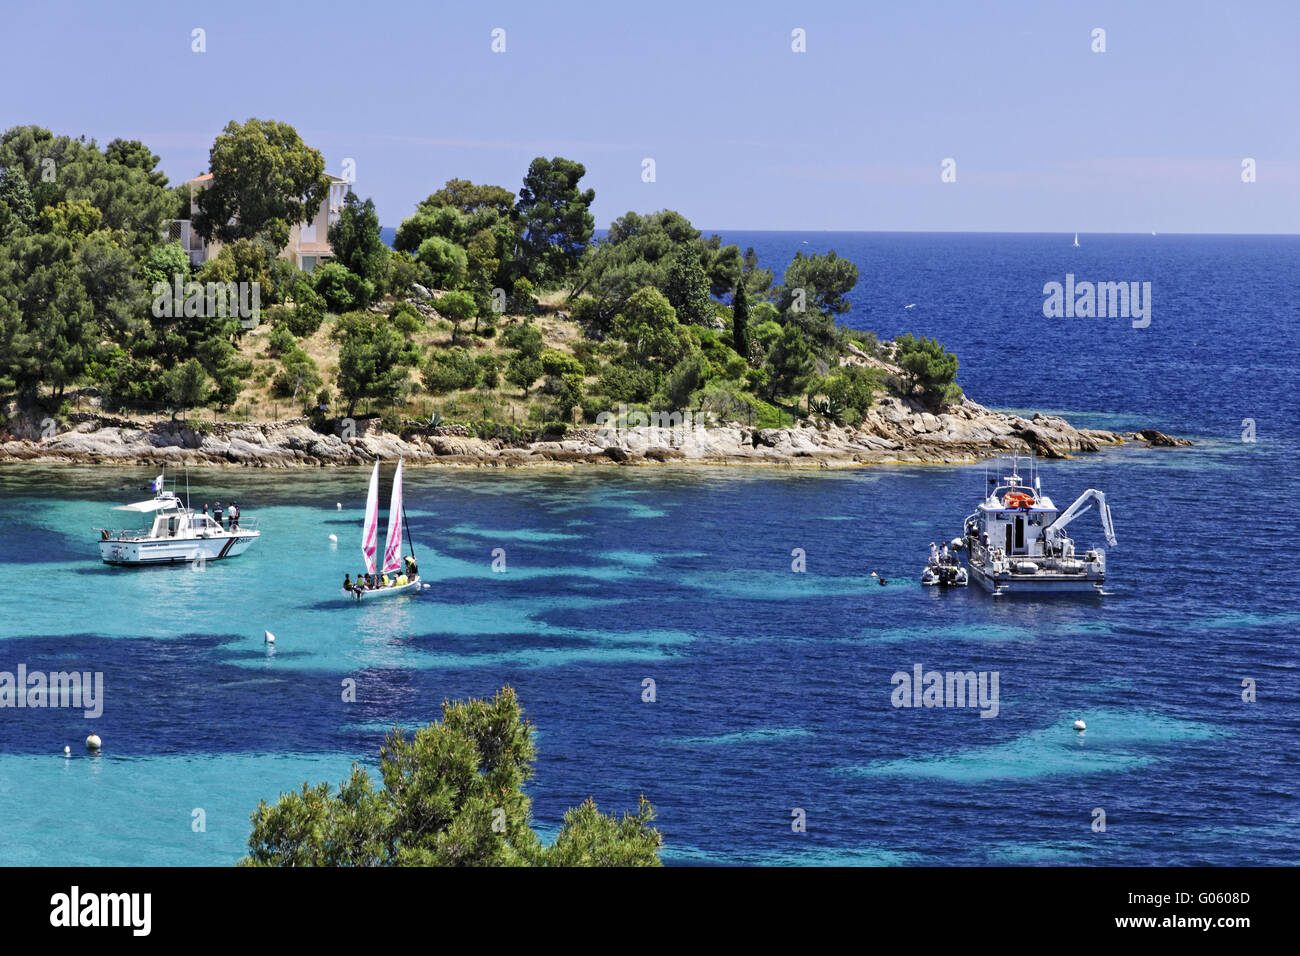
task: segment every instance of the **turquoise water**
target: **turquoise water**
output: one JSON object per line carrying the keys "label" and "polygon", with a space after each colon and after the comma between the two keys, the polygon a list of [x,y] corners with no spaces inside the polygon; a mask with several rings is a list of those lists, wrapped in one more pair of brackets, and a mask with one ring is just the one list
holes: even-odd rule
{"label": "turquoise water", "polygon": [[[943,593],[916,583],[929,541],[953,536],[983,489],[983,465],[837,470],[610,468],[525,472],[407,469],[407,509],[428,589],[418,597],[357,605],[337,590],[361,566],[358,542],[367,470],[207,470],[190,474],[194,502],[237,499],[265,536],[247,555],[205,568],[116,569],[99,564],[94,527],[118,521],[111,506],[138,499],[157,470],[15,465],[0,470],[0,669],[102,671],[104,714],[94,721],[71,709],[0,709],[0,863],[230,864],[242,855],[256,802],[374,761],[386,727],[435,720],[441,702],[515,686],[538,732],[538,772],[529,785],[538,831],[554,835],[566,810],[592,795],[604,810],[632,809],[643,792],[657,806],[666,862],[797,865],[1028,864],[1294,864],[1300,857],[1300,763],[1294,755],[1300,703],[1294,561],[1299,421],[1294,404],[1294,282],[1300,242],[1287,238],[1095,237],[1085,249],[1056,248],[1053,236],[727,235],[771,263],[834,246],[863,269],[847,322],[891,335],[908,329],[941,339],[961,356],[960,381],[976,399],[998,408],[1063,409],[1081,426],[1152,427],[1198,439],[1193,450],[1121,448],[1042,465],[1044,489],[1064,503],[1091,486],[1108,492],[1119,536],[1104,600],[992,600],[978,590]],[[1042,281],[1067,271],[1156,280],[1153,325],[1033,322],[1035,341],[1051,368],[1025,377],[1007,371],[1006,325],[1040,314]],[[892,674],[924,670],[999,672],[999,714],[989,720],[970,708],[894,708]],[[1076,522],[1079,542],[1100,540],[1093,514]],[[90,727],[103,738],[104,753],[89,757],[81,745]],[[1258,442],[1240,441],[1242,418],[1258,419]],[[1092,832],[1092,810],[1106,809],[1107,832]],[[791,571],[792,550],[804,549],[807,572]],[[505,549],[506,572],[492,571],[494,549]],[[356,681],[357,702],[343,702],[344,681]],[[1257,700],[1242,701],[1245,679],[1256,682]]]}

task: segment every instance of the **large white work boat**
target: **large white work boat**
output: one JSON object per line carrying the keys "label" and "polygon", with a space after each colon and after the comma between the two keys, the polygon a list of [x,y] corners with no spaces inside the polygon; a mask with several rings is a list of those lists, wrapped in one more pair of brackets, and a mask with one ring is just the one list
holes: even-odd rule
{"label": "large white work boat", "polygon": [[1096,506],[1107,545],[1114,548],[1117,544],[1110,510],[1103,492],[1089,488],[1062,512],[1041,489],[1041,476],[1037,474],[1032,456],[1025,460],[1031,476],[1029,482],[1020,477],[1021,455],[997,459],[995,475],[986,479],[986,497],[966,519],[964,536],[956,542],[964,547],[971,578],[993,596],[1029,593],[1102,593],[1106,577],[1106,551],[1095,546],[1078,553],[1073,540],[1064,533],[1073,520]]}
{"label": "large white work boat", "polygon": [[188,562],[197,563],[234,557],[246,552],[261,535],[255,528],[256,519],[238,519],[229,530],[206,514],[196,514],[172,492],[162,490],[162,475],[154,481],[155,498],[118,507],[114,510],[154,515],[148,528],[118,530],[100,529],[100,551],[103,562],[112,565],[150,565]]}

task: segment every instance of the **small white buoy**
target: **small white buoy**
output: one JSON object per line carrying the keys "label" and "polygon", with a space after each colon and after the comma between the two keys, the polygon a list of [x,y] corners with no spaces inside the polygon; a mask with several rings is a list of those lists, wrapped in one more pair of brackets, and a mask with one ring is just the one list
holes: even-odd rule
{"label": "small white buoy", "polygon": [[336,502],[336,510],[337,510],[341,511],[342,509],[341,502]]}
{"label": "small white buoy", "polygon": [[1086,730],[1086,726],[1085,722],[1081,719],[1076,719],[1073,723],[1073,728],[1077,731],[1082,731]]}
{"label": "small white buoy", "polygon": [[86,739],[86,746],[89,751],[99,751],[101,748],[101,740],[98,735],[92,732]]}
{"label": "small white buoy", "polygon": [[64,750],[65,756],[70,756],[70,746],[65,746]]}
{"label": "small white buoy", "polygon": [[328,537],[332,543],[337,543],[338,539],[336,534],[332,533]]}
{"label": "small white buoy", "polygon": [[264,643],[274,644],[276,639],[274,634],[267,629],[264,633]]}

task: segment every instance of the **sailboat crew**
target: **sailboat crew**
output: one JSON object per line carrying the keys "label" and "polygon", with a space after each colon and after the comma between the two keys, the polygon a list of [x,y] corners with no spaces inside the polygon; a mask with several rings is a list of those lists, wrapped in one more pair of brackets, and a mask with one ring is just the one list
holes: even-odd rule
{"label": "sailboat crew", "polygon": [[408,580],[413,579],[418,573],[418,569],[416,560],[413,555],[409,555],[404,558],[405,564],[405,572]]}

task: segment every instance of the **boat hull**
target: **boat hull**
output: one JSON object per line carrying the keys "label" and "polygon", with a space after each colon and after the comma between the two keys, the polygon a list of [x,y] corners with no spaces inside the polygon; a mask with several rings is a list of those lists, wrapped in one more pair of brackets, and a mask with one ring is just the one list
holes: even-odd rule
{"label": "boat hull", "polygon": [[1040,572],[1033,574],[1004,573],[992,574],[979,565],[971,562],[968,567],[971,576],[979,586],[989,593],[997,595],[1040,594],[1100,594],[1104,586],[1104,575],[1055,574]]}
{"label": "boat hull", "polygon": [[344,591],[343,593],[359,602],[364,602],[384,598],[413,594],[418,592],[422,585],[421,578],[417,575],[413,580],[409,581],[406,585],[359,591]]}
{"label": "boat hull", "polygon": [[191,538],[134,539],[104,539],[99,542],[102,563],[118,566],[168,565],[197,562],[201,563],[235,557],[247,551],[261,535],[255,531],[241,531],[230,534]]}

